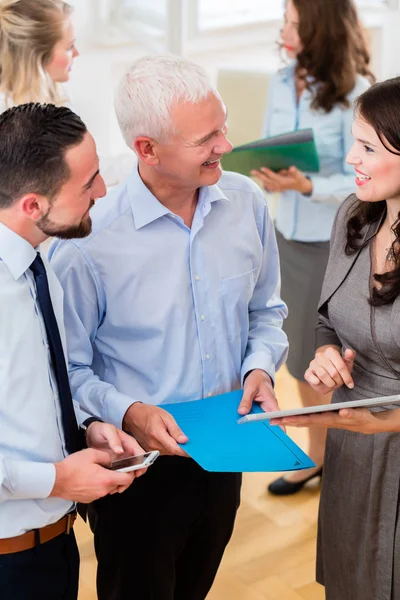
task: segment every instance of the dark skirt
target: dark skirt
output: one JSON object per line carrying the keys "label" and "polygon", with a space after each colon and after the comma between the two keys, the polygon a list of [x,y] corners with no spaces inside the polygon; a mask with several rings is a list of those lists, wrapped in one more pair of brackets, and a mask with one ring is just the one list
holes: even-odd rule
{"label": "dark skirt", "polygon": [[301,242],[285,239],[280,232],[276,231],[280,259],[282,283],[281,290],[281,295],[288,308],[289,314],[283,325],[289,341],[289,353],[286,365],[291,375],[300,381],[304,381],[304,374],[315,354],[315,328],[318,316],[317,309],[329,254],[329,242]]}

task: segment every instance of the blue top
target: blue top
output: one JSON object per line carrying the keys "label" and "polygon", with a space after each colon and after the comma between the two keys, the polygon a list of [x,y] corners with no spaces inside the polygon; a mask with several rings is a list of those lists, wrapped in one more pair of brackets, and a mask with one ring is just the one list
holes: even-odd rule
{"label": "blue top", "polygon": [[[29,268],[36,256],[36,251],[31,244],[0,222],[0,539],[20,535],[26,531],[53,523],[67,513],[72,506],[71,501],[48,497],[55,483],[55,468],[53,463],[62,460],[66,455],[57,385],[53,371],[45,327],[37,299],[34,278]],[[63,325],[63,291],[44,257],[53,306],[62,339],[65,344]],[[77,413],[79,423],[88,416]]]}
{"label": "blue top", "polygon": [[[328,241],[338,205],[350,194],[355,191],[355,177],[353,167],[344,162],[353,142],[351,131],[353,116],[353,107],[346,108],[336,105],[329,114],[321,110],[317,111],[310,109],[313,97],[312,92],[305,89],[297,103],[295,84],[295,62],[277,72],[272,78],[269,90],[267,108],[264,121],[264,136],[272,136],[299,129],[312,128],[320,161],[320,172],[309,174],[313,184],[313,192],[311,197],[307,197],[296,191],[290,190],[281,193],[276,218],[276,227],[286,239],[301,241]],[[363,77],[357,76],[356,84],[348,99],[351,105],[357,97],[369,87],[369,82]]]}
{"label": "blue top", "polygon": [[274,230],[262,191],[247,177],[225,172],[218,185],[200,188],[198,202],[191,229],[156,199],[135,170],[129,178],[98,201],[91,212],[93,231],[87,238],[73,241],[56,241],[50,249],[51,262],[64,288],[65,300],[64,306],[69,355],[70,379],[75,398],[86,408],[92,407],[99,416],[119,426],[128,407],[136,400],[155,405],[196,399],[238,389],[244,374],[253,368],[262,368],[272,376],[286,358],[287,339],[280,326],[288,311],[279,296],[280,284],[278,257]]}

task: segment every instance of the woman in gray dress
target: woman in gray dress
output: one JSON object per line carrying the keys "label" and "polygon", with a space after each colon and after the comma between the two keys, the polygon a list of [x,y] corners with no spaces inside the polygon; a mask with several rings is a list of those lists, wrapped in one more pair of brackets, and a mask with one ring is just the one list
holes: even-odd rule
{"label": "woman in gray dress", "polygon": [[[334,391],[332,402],[338,402],[400,393],[400,77],[373,86],[357,100],[353,128],[354,143],[346,159],[355,169],[357,194],[349,197],[338,211],[332,234],[330,255],[319,306],[319,321],[317,327],[317,351],[304,377],[315,391],[324,395]],[[317,580],[325,586],[327,600],[400,600],[400,535],[399,512],[400,472],[400,408],[372,413],[367,409],[343,409],[339,412],[274,420],[275,424],[329,427],[319,517]]]}

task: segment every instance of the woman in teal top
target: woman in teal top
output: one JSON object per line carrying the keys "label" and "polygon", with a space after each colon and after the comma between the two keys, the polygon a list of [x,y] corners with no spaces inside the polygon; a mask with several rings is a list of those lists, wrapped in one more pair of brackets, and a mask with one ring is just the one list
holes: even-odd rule
{"label": "woman in teal top", "polygon": [[[369,57],[353,0],[287,0],[284,25],[281,34],[281,45],[291,62],[271,79],[264,129],[265,137],[312,127],[320,161],[320,173],[304,174],[294,167],[276,174],[267,168],[251,172],[262,181],[266,191],[281,192],[276,220],[276,231],[281,260],[282,282],[282,297],[289,307],[289,315],[284,325],[290,346],[287,368],[297,381],[302,402],[306,406],[327,402],[326,395],[323,399],[304,381],[304,373],[314,355],[314,330],[317,319],[317,307],[328,257],[331,230],[338,206],[355,190],[353,168],[345,163],[345,158],[352,144],[351,130],[354,100],[367,89],[374,78],[368,67]],[[325,430],[310,431],[309,453],[317,466],[307,472],[295,472],[272,483],[268,491],[277,494],[296,493],[311,478],[321,474],[325,441]]]}

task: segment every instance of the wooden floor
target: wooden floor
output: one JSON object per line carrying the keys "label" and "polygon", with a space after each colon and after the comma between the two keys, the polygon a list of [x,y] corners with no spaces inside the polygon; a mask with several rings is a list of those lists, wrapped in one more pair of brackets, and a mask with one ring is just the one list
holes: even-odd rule
{"label": "wooden floor", "polygon": [[[226,550],[217,578],[206,600],[324,600],[323,587],[315,583],[315,548],[316,526],[319,490],[310,488],[303,490],[295,496],[284,498],[275,498],[266,494],[265,490],[267,482],[272,480],[276,474],[245,474],[242,491],[242,501],[232,539]],[[81,553],[81,580],[79,600],[96,600],[95,581],[96,567],[91,532],[80,518],[75,528]],[[300,404],[294,383],[284,368],[277,375],[276,390],[281,407],[286,408]],[[288,433],[301,447],[306,448],[306,430],[289,429]]]}

